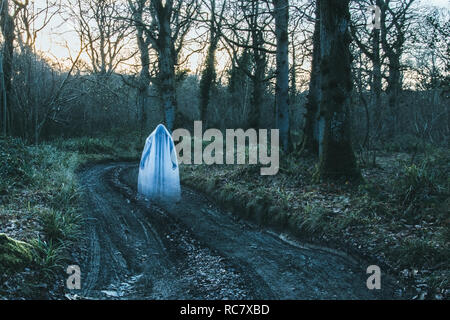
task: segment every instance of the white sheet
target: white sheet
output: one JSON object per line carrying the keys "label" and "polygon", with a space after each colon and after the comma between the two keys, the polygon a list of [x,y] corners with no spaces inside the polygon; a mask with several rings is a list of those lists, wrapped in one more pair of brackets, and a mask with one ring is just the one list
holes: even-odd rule
{"label": "white sheet", "polygon": [[173,140],[170,134],[163,124],[159,124],[146,140],[145,146],[142,155],[139,168],[138,185],[138,192],[153,201],[178,201],[180,198],[180,190],[179,169],[176,152]]}

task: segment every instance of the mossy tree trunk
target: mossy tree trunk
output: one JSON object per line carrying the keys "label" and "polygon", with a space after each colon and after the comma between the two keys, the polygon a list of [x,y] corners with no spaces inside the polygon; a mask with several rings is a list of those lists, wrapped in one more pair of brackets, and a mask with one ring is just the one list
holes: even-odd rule
{"label": "mossy tree trunk", "polygon": [[360,179],[360,175],[351,143],[350,124],[350,109],[352,85],[351,66],[351,59],[349,47],[351,40],[348,30],[350,18],[349,9],[349,0],[322,0],[320,4],[320,43],[321,49],[320,78],[321,98],[319,106],[319,120],[318,124],[319,142],[319,152],[320,160],[318,173],[320,179],[329,179],[344,178],[350,180]]}

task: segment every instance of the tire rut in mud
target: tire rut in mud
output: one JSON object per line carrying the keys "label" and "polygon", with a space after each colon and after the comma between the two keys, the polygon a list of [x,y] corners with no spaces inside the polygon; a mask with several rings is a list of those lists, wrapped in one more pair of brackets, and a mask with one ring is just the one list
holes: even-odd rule
{"label": "tire rut in mud", "polygon": [[87,298],[102,299],[209,299],[246,299],[259,297],[247,288],[244,278],[236,267],[230,265],[226,259],[212,252],[209,248],[202,246],[189,231],[180,227],[176,221],[159,208],[151,205],[143,199],[126,193],[128,189],[118,181],[117,176],[121,168],[107,165],[89,169],[82,174],[82,183],[85,187],[85,192],[87,219],[87,234],[89,239],[88,252],[83,269],[88,271],[84,284],[83,296]]}
{"label": "tire rut in mud", "polygon": [[274,235],[245,222],[239,221],[233,216],[222,211],[200,194],[183,187],[181,202],[152,204],[136,194],[137,165],[127,163],[92,166],[81,174],[81,181],[85,190],[88,244],[87,254],[83,268],[85,275],[83,296],[98,299],[380,299],[390,299],[394,297],[392,286],[387,283],[381,292],[369,291],[366,287],[365,266],[357,266],[339,256],[318,250],[309,250],[292,245]]}

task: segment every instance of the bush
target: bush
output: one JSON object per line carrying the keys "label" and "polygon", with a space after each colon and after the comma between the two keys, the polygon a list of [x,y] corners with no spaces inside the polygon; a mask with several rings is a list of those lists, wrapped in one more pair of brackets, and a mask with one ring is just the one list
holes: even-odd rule
{"label": "bush", "polygon": [[[54,274],[61,266],[68,254],[67,249],[80,234],[81,217],[77,214],[78,186],[75,171],[81,162],[78,153],[64,151],[51,144],[41,144],[37,146],[26,146],[21,140],[9,138],[0,141],[0,153],[2,162],[0,168],[0,195],[7,193],[7,201],[0,202],[0,216],[4,212],[14,211],[19,222],[14,232],[16,238],[25,239],[30,235],[29,228],[19,224],[26,215],[37,227],[33,229],[33,238],[38,232],[38,239],[27,241],[29,244],[11,239],[6,236],[0,235],[0,275],[6,268],[16,273],[26,266],[43,277],[46,282],[51,282]],[[32,279],[29,284],[33,283],[41,279]]]}
{"label": "bush", "polygon": [[41,221],[44,233],[47,239],[51,241],[75,240],[80,233],[79,225],[80,225],[81,216],[73,212],[62,213],[62,212],[50,209],[45,211],[41,213]]}
{"label": "bush", "polygon": [[446,247],[437,246],[431,241],[420,239],[407,239],[397,246],[386,249],[395,257],[400,268],[412,268],[410,267],[432,268],[443,261],[450,261],[450,252]]}
{"label": "bush", "polygon": [[59,139],[52,142],[58,149],[64,151],[75,152],[82,155],[83,159],[89,160],[124,159],[132,159],[139,158],[146,139],[140,139],[139,134],[132,132],[120,133],[122,132],[117,132],[111,135],[100,137],[86,137],[67,139]]}
{"label": "bush", "polygon": [[406,134],[404,135],[400,135],[394,138],[392,141],[385,143],[384,149],[389,152],[402,152],[413,153],[418,152],[423,153],[432,150],[432,146],[430,144],[415,136],[410,134]]}
{"label": "bush", "polygon": [[32,156],[29,151],[25,146],[22,140],[9,138],[7,139],[0,139],[0,157],[1,161],[0,170],[0,193],[7,191],[8,187],[11,187],[17,184],[20,185],[26,185],[30,183],[32,174],[31,173],[30,161]]}
{"label": "bush", "polygon": [[430,207],[430,205],[437,207],[439,203],[443,202],[449,195],[450,190],[449,169],[448,164],[450,159],[449,158],[448,152],[437,152],[426,157],[417,163],[409,164],[403,163],[402,169],[397,175],[397,179],[393,185],[393,190],[406,211],[415,210],[421,207]]}
{"label": "bush", "polygon": [[64,267],[64,263],[65,259],[64,254],[64,247],[56,244],[51,240],[47,242],[40,239],[35,239],[30,242],[32,247],[33,261],[37,265],[39,272],[40,276],[45,280],[51,280],[55,275],[58,272]]}
{"label": "bush", "polygon": [[116,151],[111,141],[104,139],[85,137],[81,138],[77,138],[66,140],[61,139],[56,141],[56,145],[62,150],[77,152],[84,154],[112,154]]}
{"label": "bush", "polygon": [[320,206],[314,205],[307,205],[304,209],[304,215],[302,223],[300,224],[300,228],[308,233],[313,234],[320,233],[324,233],[327,231],[330,219],[329,212],[324,208]]}

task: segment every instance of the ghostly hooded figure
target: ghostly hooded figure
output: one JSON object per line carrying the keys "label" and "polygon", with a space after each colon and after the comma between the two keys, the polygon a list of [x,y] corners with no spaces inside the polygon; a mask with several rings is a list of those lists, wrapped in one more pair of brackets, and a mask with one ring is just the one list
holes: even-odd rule
{"label": "ghostly hooded figure", "polygon": [[138,181],[138,192],[151,200],[166,201],[178,201],[180,198],[180,190],[179,169],[177,159],[176,151],[172,137],[164,125],[160,124],[150,135],[146,140],[140,163]]}

